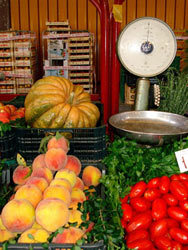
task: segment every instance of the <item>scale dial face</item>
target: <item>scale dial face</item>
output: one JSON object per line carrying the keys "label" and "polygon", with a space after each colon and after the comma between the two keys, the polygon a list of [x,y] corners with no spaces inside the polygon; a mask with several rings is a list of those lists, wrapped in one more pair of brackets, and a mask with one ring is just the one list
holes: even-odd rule
{"label": "scale dial face", "polygon": [[128,71],[135,75],[142,77],[151,77],[160,74],[166,70],[170,66],[174,59],[176,54],[177,48],[177,44],[175,36],[173,32],[169,26],[164,22],[159,19],[151,17],[143,17],[135,20],[128,24],[123,30],[120,34],[117,43],[117,53],[122,64]]}

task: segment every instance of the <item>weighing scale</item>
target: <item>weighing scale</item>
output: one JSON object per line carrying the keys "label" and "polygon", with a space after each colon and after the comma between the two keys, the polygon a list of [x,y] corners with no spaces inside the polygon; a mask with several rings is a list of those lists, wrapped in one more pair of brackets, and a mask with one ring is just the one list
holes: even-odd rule
{"label": "weighing scale", "polygon": [[120,60],[123,66],[131,73],[139,77],[137,81],[135,104],[135,110],[148,110],[148,105],[150,82],[149,77],[157,76],[166,70],[170,66],[174,59],[176,54],[177,49],[177,45],[176,38],[172,30],[166,23],[159,19],[152,17],[143,17],[135,20],[129,23],[123,30],[120,34],[117,43],[117,53]]}
{"label": "weighing scale", "polygon": [[169,26],[164,22],[156,18],[150,17],[143,17],[133,21],[126,26],[120,34],[117,43],[117,51],[120,61],[127,70],[133,74],[139,77],[137,81],[137,88],[135,104],[135,109],[137,110],[124,112],[110,116],[109,123],[119,136],[124,136],[131,140],[135,140],[139,143],[146,145],[153,145],[158,146],[164,143],[168,143],[175,139],[178,139],[188,134],[188,120],[186,117],[172,113],[148,110],[148,99],[150,83],[149,78],[160,74],[166,70],[171,64],[176,54],[177,46],[175,35]]}

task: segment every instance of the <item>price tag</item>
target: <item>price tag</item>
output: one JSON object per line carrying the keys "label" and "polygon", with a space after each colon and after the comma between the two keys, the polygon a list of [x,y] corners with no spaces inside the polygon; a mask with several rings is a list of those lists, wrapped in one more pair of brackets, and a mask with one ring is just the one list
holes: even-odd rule
{"label": "price tag", "polygon": [[181,173],[188,171],[188,148],[186,149],[185,149],[175,152],[176,157],[180,170]]}

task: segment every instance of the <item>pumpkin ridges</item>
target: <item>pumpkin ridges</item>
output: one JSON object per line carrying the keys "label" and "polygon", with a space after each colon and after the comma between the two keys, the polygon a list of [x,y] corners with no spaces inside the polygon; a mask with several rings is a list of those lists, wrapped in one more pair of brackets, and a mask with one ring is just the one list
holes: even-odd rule
{"label": "pumpkin ridges", "polygon": [[65,104],[60,111],[59,114],[58,119],[57,117],[55,122],[56,124],[56,128],[63,128],[65,122],[71,109],[71,105],[69,104]]}
{"label": "pumpkin ridges", "polygon": [[50,95],[55,96],[53,95],[59,96],[62,100],[62,102],[65,102],[66,99],[64,95],[62,94],[61,93],[59,90],[45,89],[46,90],[42,92],[42,90],[38,89],[40,90],[36,90],[32,92],[29,96],[28,95],[26,100],[25,98],[25,102],[24,105],[27,106],[32,102],[33,102],[33,99],[40,98],[40,100],[42,96]]}
{"label": "pumpkin ridges", "polygon": [[89,118],[90,123],[91,127],[94,127],[95,126],[97,122],[97,117],[96,119],[95,113],[86,106],[80,105],[76,106],[78,107],[78,109],[83,111],[83,113],[85,113]]}
{"label": "pumpkin ridges", "polygon": [[80,128],[84,128],[85,126],[84,114],[81,112],[79,112],[80,118],[79,116],[79,121],[77,126]]}
{"label": "pumpkin ridges", "polygon": [[67,79],[63,78],[61,79],[60,79],[63,85],[64,84],[66,87],[66,94],[67,100],[69,96],[73,90],[73,86],[72,82]]}
{"label": "pumpkin ridges", "polygon": [[51,125],[51,127],[56,128],[62,128],[69,113],[71,109],[71,106],[69,104],[63,103],[60,111],[59,112],[58,116],[56,117]]}
{"label": "pumpkin ridges", "polygon": [[85,114],[82,110],[78,109],[81,114],[82,114],[84,121],[84,125],[82,125],[86,128],[87,128],[91,127],[90,122],[88,115]]}
{"label": "pumpkin ridges", "polygon": [[[74,93],[74,98],[77,99],[77,95],[78,97],[80,94],[84,92],[84,88],[80,85],[74,85],[73,91]],[[74,103],[75,99],[74,101],[73,99],[73,105]]]}
{"label": "pumpkin ridges", "polygon": [[82,106],[86,106],[88,108],[92,110],[95,115],[97,119],[98,120],[100,116],[100,112],[97,106],[94,104],[90,102],[82,102],[81,104]]}
{"label": "pumpkin ridges", "polygon": [[86,92],[84,92],[80,94],[75,98],[74,97],[73,104],[74,105],[76,105],[82,102],[90,102],[91,101],[90,94]]}
{"label": "pumpkin ridges", "polygon": [[72,107],[70,111],[63,127],[66,128],[76,128],[78,125],[80,115],[77,108],[73,106]]}
{"label": "pumpkin ridges", "polygon": [[30,104],[27,108],[27,110],[25,110],[25,118],[26,122],[30,125],[32,125],[35,120],[39,118],[41,115],[42,114],[46,111],[50,109],[52,106],[53,108],[53,105],[49,103],[48,104],[40,105],[39,105],[37,109],[33,109],[35,108],[31,105]]}
{"label": "pumpkin ridges", "polygon": [[51,94],[47,95],[46,94],[45,98],[39,98],[41,97],[35,98],[34,104],[33,102],[30,102],[25,110],[25,118],[26,122],[30,124],[32,123],[37,119],[44,113],[49,109],[50,109],[54,106],[59,104],[62,103],[62,97],[60,96],[49,95]]}
{"label": "pumpkin ridges", "polygon": [[33,127],[39,127],[43,128],[47,127],[50,128],[53,121],[57,116],[62,107],[62,104],[59,104],[55,106],[50,109],[44,113],[33,123]]}

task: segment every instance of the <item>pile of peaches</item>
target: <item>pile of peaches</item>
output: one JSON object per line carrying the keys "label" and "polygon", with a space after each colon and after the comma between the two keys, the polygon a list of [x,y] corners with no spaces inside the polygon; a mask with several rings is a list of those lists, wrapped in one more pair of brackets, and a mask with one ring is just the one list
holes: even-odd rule
{"label": "pile of peaches", "polygon": [[25,115],[25,108],[23,107],[18,108],[15,106],[11,104],[4,105],[1,101],[0,103],[0,121],[4,123],[10,123],[8,122],[13,121],[19,118],[23,118]]}
{"label": "pile of peaches", "polygon": [[[78,208],[78,203],[83,203],[87,198],[84,189],[94,191],[91,186],[95,187],[99,184],[101,176],[101,172],[96,166],[86,166],[81,173],[81,161],[75,156],[67,154],[69,149],[69,141],[64,137],[57,138],[54,136],[48,141],[46,153],[40,154],[35,158],[30,167],[25,164],[17,166],[13,173],[13,180],[16,185],[15,192],[2,210],[0,218],[0,242],[4,242],[11,239],[18,238],[18,243],[40,243],[47,242],[50,235],[54,232],[59,231],[52,241],[54,243],[74,243],[83,237],[86,238],[86,233],[92,229],[93,224],[86,228],[79,227],[82,222],[82,213]],[[64,230],[57,229],[64,228]]]}

